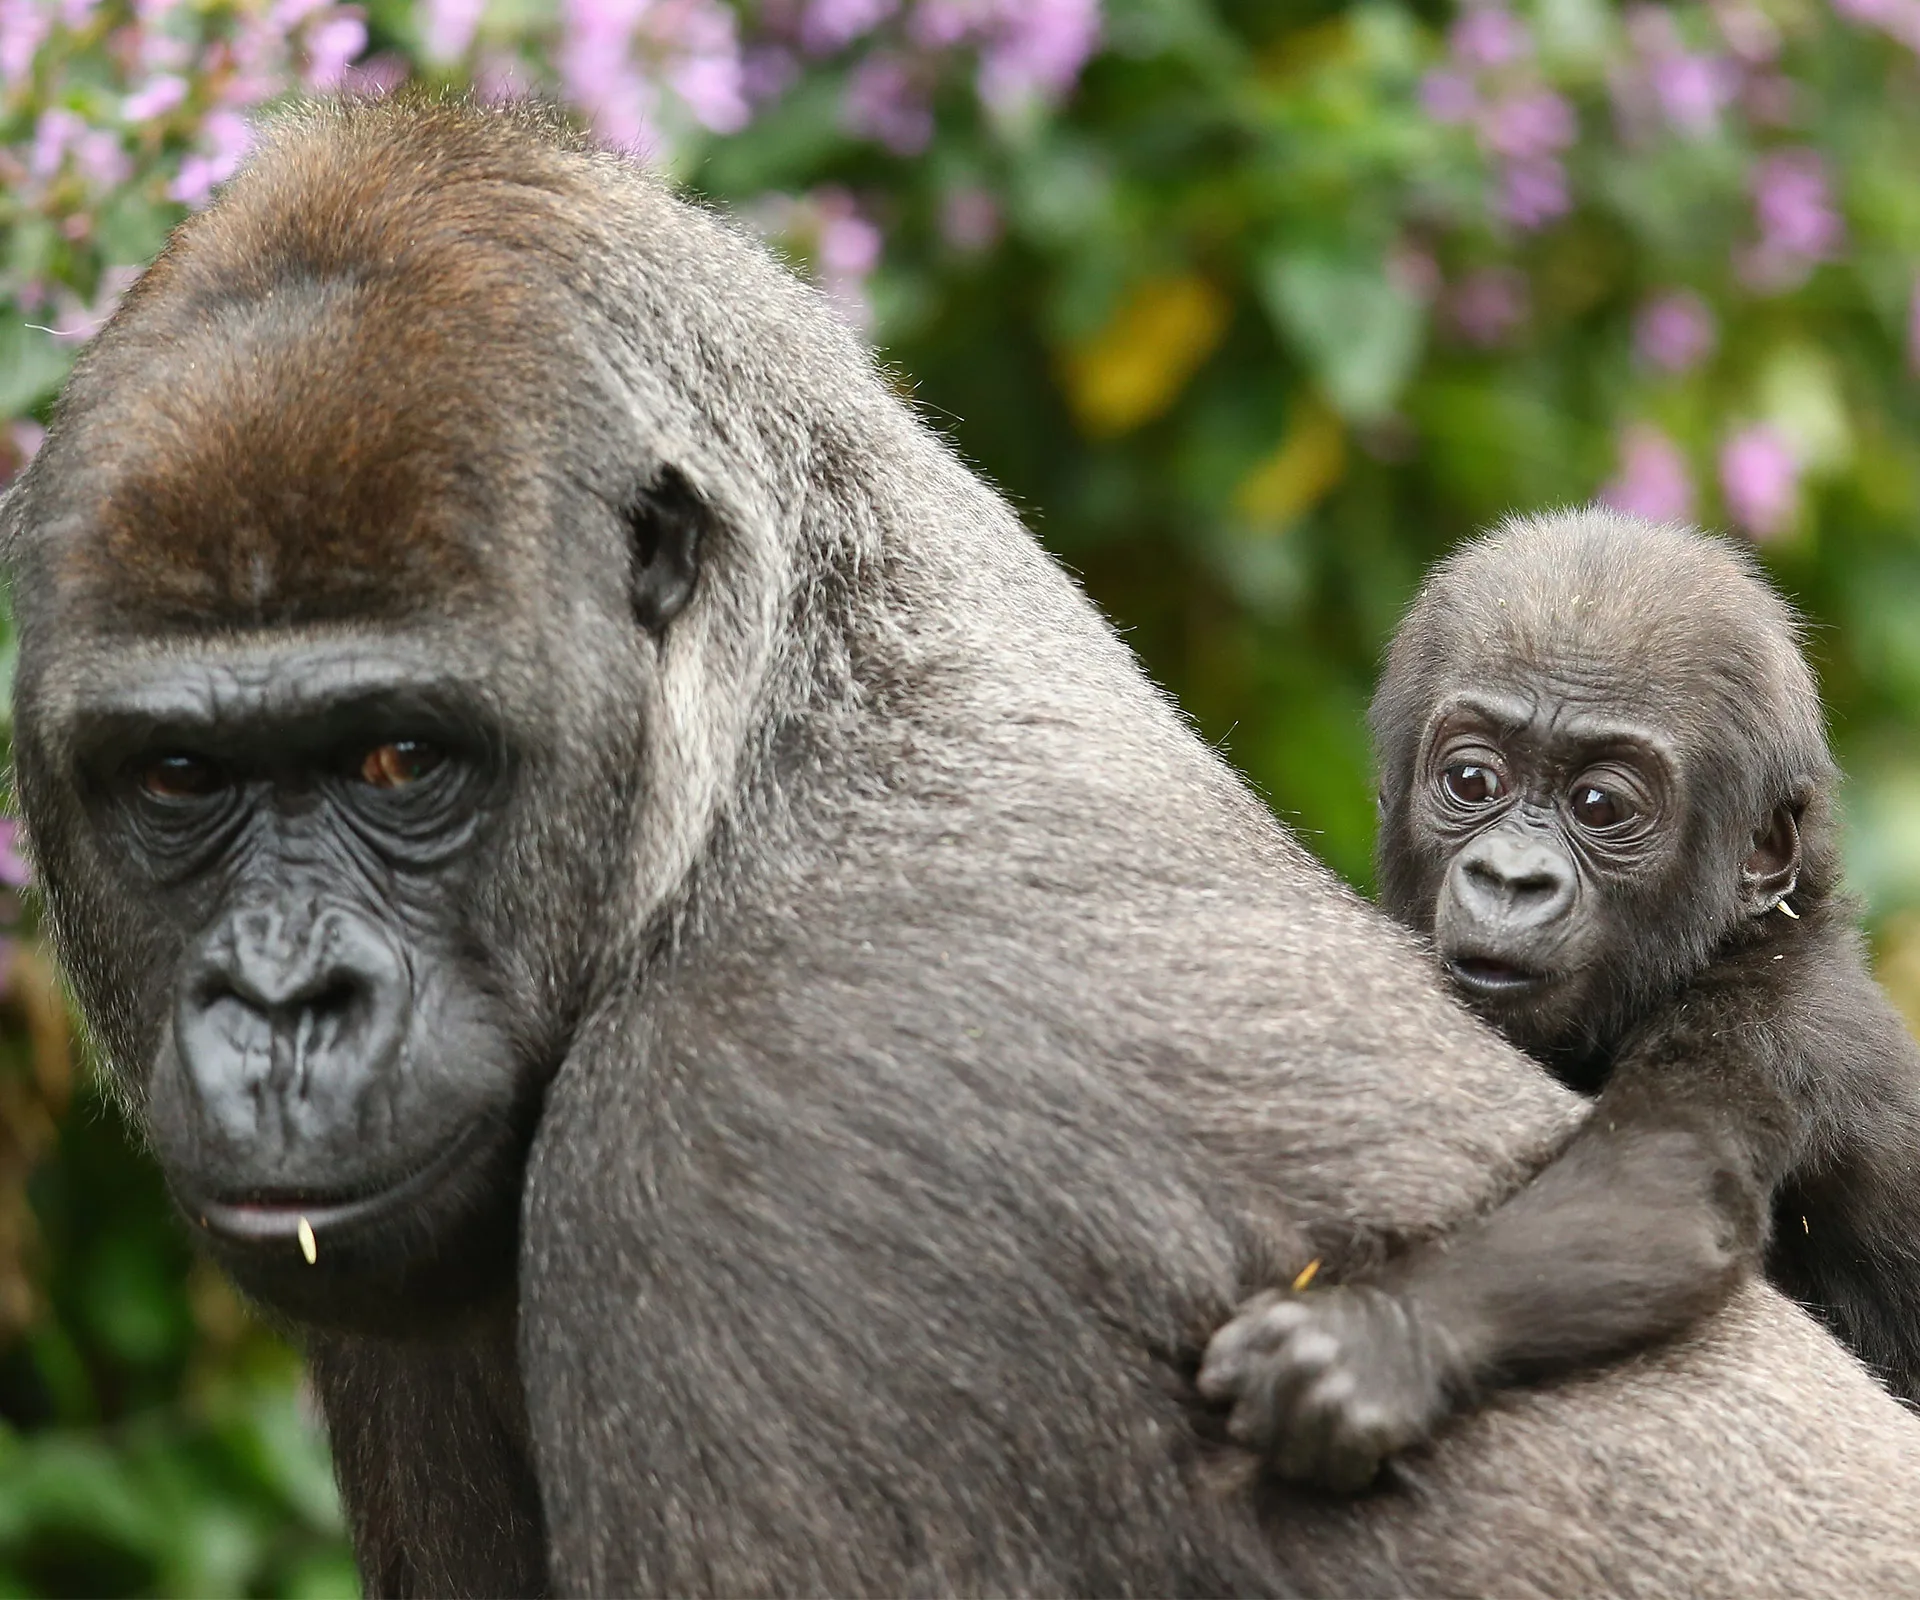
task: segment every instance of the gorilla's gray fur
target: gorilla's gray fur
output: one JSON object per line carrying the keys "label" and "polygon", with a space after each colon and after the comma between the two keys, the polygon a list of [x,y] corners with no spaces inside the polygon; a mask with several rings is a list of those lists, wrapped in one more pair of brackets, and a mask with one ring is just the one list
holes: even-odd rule
{"label": "gorilla's gray fur", "polygon": [[[282,123],[209,216],[189,225],[89,360],[17,498],[29,822],[52,839],[62,697],[103,650],[258,649],[280,637],[413,638],[549,728],[470,917],[524,1026],[528,1071],[551,1075],[524,1179],[516,1317],[407,1342],[316,1332],[315,1363],[364,1571],[374,1589],[486,1593],[546,1579],[565,1593],[1153,1593],[1854,1594],[1920,1591],[1920,1429],[1803,1316],[1756,1288],[1688,1344],[1573,1383],[1503,1396],[1367,1500],[1323,1502],[1259,1483],[1191,1402],[1197,1352],[1242,1295],[1323,1256],[1329,1273],[1484,1210],[1544,1161],[1573,1123],[1576,1102],[1442,995],[1417,947],[1327,875],[1205,747],[1020,522],[898,400],[848,334],[760,248],[613,158],[584,152],[521,117],[393,106],[312,110]],[[469,300],[439,300],[391,263],[444,236],[519,296],[485,387],[441,386],[489,440],[495,520],[470,536],[445,590],[330,609],[266,585],[189,625],[94,562],[79,580],[71,490],[134,435],[196,448],[191,399],[160,383],[141,319],[214,279],[240,300],[327,271],[485,340]],[[710,510],[696,594],[658,637],[633,627],[612,542],[560,516],[574,484],[649,482],[677,470]],[[108,994],[121,900],[71,852],[50,851],[49,900],[78,982],[137,1104],[151,1045],[146,1007]],[[220,393],[237,439],[249,405],[244,372]]]}

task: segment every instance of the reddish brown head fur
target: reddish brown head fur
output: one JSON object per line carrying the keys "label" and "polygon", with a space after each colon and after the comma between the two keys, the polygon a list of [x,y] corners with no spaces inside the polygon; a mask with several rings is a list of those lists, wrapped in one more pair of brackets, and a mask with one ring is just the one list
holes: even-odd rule
{"label": "reddish brown head fur", "polygon": [[497,512],[507,496],[522,504],[542,491],[534,464],[564,458],[551,436],[570,342],[560,273],[587,252],[571,216],[579,169],[501,124],[454,111],[418,124],[410,147],[369,135],[378,119],[330,121],[328,138],[284,126],[251,161],[251,181],[181,227],[80,366],[49,449],[69,448],[65,526],[48,551],[53,582],[98,620],[243,627],[394,614],[457,603],[498,556]]}

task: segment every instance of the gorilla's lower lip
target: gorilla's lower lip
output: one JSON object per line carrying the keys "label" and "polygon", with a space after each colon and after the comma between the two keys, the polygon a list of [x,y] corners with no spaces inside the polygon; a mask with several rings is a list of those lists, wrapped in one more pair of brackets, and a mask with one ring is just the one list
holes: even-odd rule
{"label": "gorilla's lower lip", "polygon": [[1471,957],[1455,959],[1448,964],[1453,979],[1463,988],[1482,996],[1513,996],[1537,990],[1549,981],[1547,974],[1489,958]]}
{"label": "gorilla's lower lip", "polygon": [[241,1198],[192,1200],[184,1207],[201,1227],[232,1242],[256,1245],[298,1244],[303,1220],[318,1240],[381,1217],[426,1195],[449,1173],[462,1165],[484,1133],[484,1124],[477,1122],[470,1125],[426,1165],[383,1189],[349,1196],[340,1194],[258,1191]]}

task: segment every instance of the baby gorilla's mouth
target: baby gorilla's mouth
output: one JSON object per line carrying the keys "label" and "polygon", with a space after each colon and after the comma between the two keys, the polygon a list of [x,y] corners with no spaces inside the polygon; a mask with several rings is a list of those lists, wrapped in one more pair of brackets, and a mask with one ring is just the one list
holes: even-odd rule
{"label": "baby gorilla's mouth", "polygon": [[1452,977],[1462,989],[1476,996],[1499,998],[1517,997],[1537,991],[1549,981],[1548,974],[1488,957],[1473,956],[1454,959],[1448,964]]}

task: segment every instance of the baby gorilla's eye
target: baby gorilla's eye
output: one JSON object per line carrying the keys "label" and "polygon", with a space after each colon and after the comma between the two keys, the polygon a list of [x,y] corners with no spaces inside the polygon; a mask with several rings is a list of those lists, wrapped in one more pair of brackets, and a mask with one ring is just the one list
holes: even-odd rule
{"label": "baby gorilla's eye", "polygon": [[1636,814],[1636,808],[1623,794],[1591,784],[1580,784],[1573,790],[1571,809],[1575,820],[1584,828],[1598,830],[1614,827],[1628,820]]}
{"label": "baby gorilla's eye", "polygon": [[135,775],[140,787],[150,796],[167,800],[203,798],[219,791],[227,782],[226,774],[218,764],[204,757],[183,753],[169,753],[149,759],[137,767]]}
{"label": "baby gorilla's eye", "polygon": [[379,789],[398,789],[414,783],[428,776],[443,764],[444,756],[436,747],[424,741],[400,740],[381,745],[366,753],[359,766],[358,775],[362,782]]}
{"label": "baby gorilla's eye", "polygon": [[1449,797],[1462,804],[1472,806],[1485,805],[1499,798],[1504,789],[1498,771],[1480,763],[1460,762],[1445,768],[1442,781]]}

